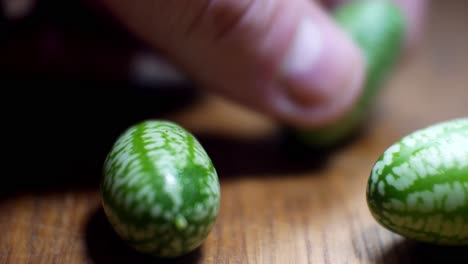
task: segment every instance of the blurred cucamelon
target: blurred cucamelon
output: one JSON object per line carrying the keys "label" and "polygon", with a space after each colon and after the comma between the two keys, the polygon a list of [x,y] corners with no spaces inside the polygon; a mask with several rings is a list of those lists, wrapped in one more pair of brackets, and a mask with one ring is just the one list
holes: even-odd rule
{"label": "blurred cucamelon", "polygon": [[325,147],[333,145],[343,140],[351,135],[362,123],[371,109],[373,104],[385,78],[392,68],[401,51],[405,33],[405,23],[404,18],[399,8],[390,0],[357,0],[344,5],[336,10],[334,14],[336,21],[342,28],[355,42],[362,52],[366,61],[366,78],[361,97],[358,100],[352,111],[332,124],[321,128],[304,130],[299,129],[294,129],[293,135],[297,137],[299,141],[311,146]]}
{"label": "blurred cucamelon", "polygon": [[220,203],[220,188],[217,173],[210,159],[204,149],[193,135],[178,125],[167,121],[152,120],[143,122],[131,127],[118,138],[106,159],[104,169],[104,175],[101,186],[102,202],[106,216],[116,232],[125,242],[138,251],[160,257],[175,257],[183,255],[195,249],[201,245],[212,229],[218,214]]}
{"label": "blurred cucamelon", "polygon": [[367,196],[367,203],[374,218],[382,225],[390,230],[408,238],[429,243],[448,245],[468,245],[468,118],[460,118],[439,123],[414,132],[389,147],[378,160],[374,166],[368,181]]}

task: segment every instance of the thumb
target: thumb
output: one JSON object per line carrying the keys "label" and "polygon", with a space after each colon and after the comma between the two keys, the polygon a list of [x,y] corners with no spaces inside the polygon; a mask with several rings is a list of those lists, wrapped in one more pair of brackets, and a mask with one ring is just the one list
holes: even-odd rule
{"label": "thumb", "polygon": [[290,124],[300,126],[318,126],[338,118],[349,110],[359,93],[363,82],[364,66],[360,52],[317,3],[306,0],[283,1],[279,0],[181,0],[175,1],[153,0],[130,1],[118,0],[103,0],[112,12],[133,32],[154,47],[162,51],[168,58],[191,78],[202,86],[246,106]]}

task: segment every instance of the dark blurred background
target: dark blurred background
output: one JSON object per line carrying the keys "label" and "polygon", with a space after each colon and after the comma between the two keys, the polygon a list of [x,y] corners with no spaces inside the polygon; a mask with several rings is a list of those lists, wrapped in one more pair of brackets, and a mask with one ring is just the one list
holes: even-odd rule
{"label": "dark blurred background", "polygon": [[3,152],[7,158],[4,165],[21,176],[14,184],[25,186],[48,185],[59,182],[67,183],[73,175],[73,182],[95,183],[96,179],[83,178],[83,174],[95,176],[99,174],[104,157],[114,140],[127,127],[143,119],[154,118],[182,108],[193,102],[199,95],[191,83],[185,80],[158,57],[156,51],[151,50],[124,30],[101,8],[90,1],[20,0],[2,0],[0,14],[0,81],[3,116],[2,129],[4,137]]}

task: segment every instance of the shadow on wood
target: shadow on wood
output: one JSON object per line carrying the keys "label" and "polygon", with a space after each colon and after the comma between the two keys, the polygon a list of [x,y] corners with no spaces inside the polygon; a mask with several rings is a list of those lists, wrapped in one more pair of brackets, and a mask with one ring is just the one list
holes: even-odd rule
{"label": "shadow on wood", "polygon": [[203,248],[199,248],[192,252],[182,257],[170,259],[162,259],[139,253],[127,246],[116,234],[108,221],[102,208],[100,207],[90,218],[86,230],[86,245],[90,259],[96,264],[113,263],[119,264],[130,263],[154,263],[158,264],[169,263],[173,264],[184,263],[200,263]]}
{"label": "shadow on wood", "polygon": [[238,139],[234,138],[210,135],[196,135],[212,160],[218,173],[220,180],[227,180],[242,176],[263,177],[269,177],[277,175],[284,177],[284,174],[291,174],[303,172],[311,170],[319,170],[326,167],[328,158],[333,152],[333,150],[316,150],[293,144],[280,135],[273,134],[267,137],[248,139]]}
{"label": "shadow on wood", "polygon": [[291,174],[322,170],[327,168],[329,158],[353,144],[357,140],[365,135],[367,128],[367,121],[352,133],[338,142],[329,146],[314,146],[308,145],[301,141],[291,133],[290,129],[285,129],[264,135],[248,139],[244,138],[223,137],[222,135],[200,134],[194,134],[203,146],[212,160],[217,170],[221,180],[235,178],[236,176],[271,177],[276,175],[280,177]]}
{"label": "shadow on wood", "polygon": [[468,263],[468,247],[457,247],[439,246],[416,242],[409,240],[403,240],[396,243],[386,251],[384,253],[381,257],[374,262],[379,263],[404,264],[423,263]]}

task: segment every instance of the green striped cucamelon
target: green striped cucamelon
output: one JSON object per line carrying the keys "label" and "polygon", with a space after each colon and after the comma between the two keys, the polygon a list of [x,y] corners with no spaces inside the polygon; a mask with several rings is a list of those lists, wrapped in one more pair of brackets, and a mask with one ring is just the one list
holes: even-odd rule
{"label": "green striped cucamelon", "polygon": [[125,242],[138,251],[160,257],[175,257],[183,255],[193,250],[202,244],[210,232],[216,220],[220,204],[220,188],[217,173],[209,157],[201,145],[193,135],[175,123],[161,120],[148,120],[132,126],[118,138],[107,157],[104,166],[103,179],[101,185],[101,194],[104,211],[110,223],[116,232]]}
{"label": "green striped cucamelon", "polygon": [[468,245],[468,118],[460,118],[439,123],[414,132],[388,148],[374,165],[368,182],[367,193],[367,202],[370,210],[375,219],[383,226],[405,237],[419,241],[437,244],[450,245]]}
{"label": "green striped cucamelon", "polygon": [[292,134],[304,144],[316,147],[325,147],[333,145],[347,138],[354,132],[363,121],[369,112],[373,104],[385,78],[390,71],[400,53],[404,37],[405,29],[405,21],[401,12],[395,5],[392,0],[364,0],[362,1],[353,1],[337,9],[334,13],[334,18],[344,31],[348,33],[360,49],[366,61],[366,78],[362,94],[352,110],[342,118],[327,126],[314,129],[294,129]]}

